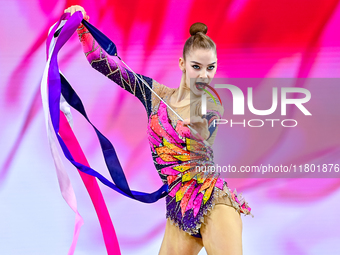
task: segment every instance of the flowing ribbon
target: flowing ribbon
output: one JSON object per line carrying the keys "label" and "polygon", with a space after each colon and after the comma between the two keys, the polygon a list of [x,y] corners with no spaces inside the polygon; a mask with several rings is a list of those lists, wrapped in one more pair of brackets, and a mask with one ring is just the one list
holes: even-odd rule
{"label": "flowing ribbon", "polygon": [[[41,91],[47,131],[52,155],[55,163],[60,190],[65,200],[76,214],[75,228],[72,243],[67,254],[71,255],[74,254],[75,249],[83,219],[82,218],[77,210],[77,204],[75,195],[71,184],[63,165],[57,149],[56,142],[57,139],[53,128],[49,114],[47,75],[50,65],[51,56],[55,46],[56,41],[53,36],[51,36],[58,26],[65,24],[65,19],[70,16],[66,14],[54,25],[50,28],[47,43],[47,61],[41,84]],[[97,213],[102,230],[104,240],[108,254],[121,254],[119,248],[118,240],[101,192],[97,183],[95,177],[83,173],[78,171],[88,191]],[[69,107],[64,98],[61,96],[60,107],[62,111],[60,114],[60,134],[71,149],[71,152],[74,157],[83,163],[87,164],[86,159],[70,127],[69,122],[71,123],[72,119]]]}
{"label": "flowing ribbon", "polygon": [[[65,200],[76,213],[76,225],[72,244],[68,254],[73,254],[83,220],[77,211],[76,200],[73,189],[66,173],[63,168],[56,146],[57,139],[66,158],[77,168],[89,193],[96,210],[101,225],[106,247],[109,254],[120,254],[118,242],[112,223],[103,198],[97,183],[94,177],[98,178],[102,183],[114,190],[126,196],[139,201],[147,203],[153,203],[166,195],[168,190],[168,185],[164,184],[160,189],[151,194],[130,190],[118,158],[114,148],[108,139],[100,133],[90,121],[87,116],[85,110],[81,101],[66,79],[59,70],[57,59],[57,55],[60,50],[67,41],[76,30],[83,18],[81,12],[77,12],[71,16],[69,13],[63,14],[60,19],[50,30],[47,41],[47,63],[45,69],[41,87],[47,130],[52,153],[56,166],[57,173],[61,191]],[[85,117],[95,130],[101,145],[105,161],[110,173],[113,183],[94,170],[90,167],[70,126],[72,119],[68,108],[68,104],[72,106]],[[62,26],[57,33],[55,32],[60,25]],[[53,39],[56,34],[57,40]]]}
{"label": "flowing ribbon", "polygon": [[[209,85],[206,84],[205,86],[207,86],[209,88],[215,93],[219,100],[222,106],[222,102],[220,97],[215,89]],[[202,90],[206,92],[206,93],[210,95],[211,99],[212,98],[216,105],[217,105],[216,101],[212,94],[208,91],[206,89],[202,88]]]}
{"label": "flowing ribbon", "polygon": [[[52,53],[49,71],[48,74],[49,96],[49,105],[52,124],[61,147],[65,155],[73,165],[77,167],[81,171],[96,177],[103,183],[109,187],[124,195],[142,202],[149,203],[154,202],[163,197],[167,194],[167,185],[165,184],[157,191],[151,194],[130,190],[117,155],[113,146],[107,138],[99,132],[97,128],[92,124],[88,118],[81,100],[65,78],[59,71],[57,60],[57,55],[59,51],[66,42],[75,31],[79,25],[82,19],[81,12],[77,12],[70,17],[69,17],[62,29],[59,36],[54,50]],[[79,162],[75,161],[60,135],[58,134],[59,130],[59,105],[61,96],[61,92],[68,104],[69,104],[84,116],[88,122],[92,125],[98,137],[103,152],[104,158],[115,185],[99,173],[91,168],[84,165]]]}
{"label": "flowing ribbon", "polygon": [[[57,141],[48,112],[47,80],[47,76],[50,64],[51,53],[53,50],[55,45],[55,41],[51,36],[49,42],[47,45],[47,62],[45,67],[41,84],[41,88],[42,100],[44,111],[47,134],[52,156],[54,160],[57,175],[60,189],[62,195],[64,199],[70,207],[76,214],[74,233],[71,245],[68,252],[69,255],[73,254],[76,246],[81,226],[83,225],[83,220],[77,209],[77,203],[75,194],[69,178],[63,164],[61,159],[56,145]],[[49,31],[49,34],[57,28],[61,23],[60,19],[56,24],[51,27]]]}

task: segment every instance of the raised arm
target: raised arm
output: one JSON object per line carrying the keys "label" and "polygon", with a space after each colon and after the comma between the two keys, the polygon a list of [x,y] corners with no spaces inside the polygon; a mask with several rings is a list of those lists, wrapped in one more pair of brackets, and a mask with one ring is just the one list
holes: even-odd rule
{"label": "raised arm", "polygon": [[[125,66],[120,59],[116,56],[110,56],[104,51],[93,37],[85,26],[82,24],[78,27],[77,32],[78,36],[83,48],[83,50],[88,61],[94,69],[95,69],[106,76],[125,90],[137,97],[142,103],[146,109],[149,115],[151,111],[151,92],[149,88],[142,82],[129,70]],[[153,79],[139,74],[135,74],[138,76],[148,84],[151,89],[153,86]],[[88,15],[84,19],[88,21]]]}

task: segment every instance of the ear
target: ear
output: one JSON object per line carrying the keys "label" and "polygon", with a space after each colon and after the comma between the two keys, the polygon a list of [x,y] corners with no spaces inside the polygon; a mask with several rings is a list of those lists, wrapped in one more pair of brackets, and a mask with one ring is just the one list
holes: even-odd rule
{"label": "ear", "polygon": [[182,71],[186,70],[185,69],[185,62],[183,58],[181,56],[179,59],[179,67],[181,70]]}

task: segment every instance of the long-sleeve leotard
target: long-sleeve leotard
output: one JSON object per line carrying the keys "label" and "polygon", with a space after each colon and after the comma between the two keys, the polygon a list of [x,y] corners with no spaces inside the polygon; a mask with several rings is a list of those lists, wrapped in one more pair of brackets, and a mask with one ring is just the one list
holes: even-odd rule
{"label": "long-sleeve leotard", "polygon": [[91,66],[98,71],[106,76],[125,90],[137,97],[142,103],[147,111],[149,117],[151,110],[151,91],[135,75],[139,76],[143,80],[152,88],[153,84],[153,80],[150,78],[139,74],[135,74],[126,68],[118,56],[111,56],[106,53],[93,37],[86,27],[82,24],[78,27],[77,32],[78,36],[83,48],[86,57]]}

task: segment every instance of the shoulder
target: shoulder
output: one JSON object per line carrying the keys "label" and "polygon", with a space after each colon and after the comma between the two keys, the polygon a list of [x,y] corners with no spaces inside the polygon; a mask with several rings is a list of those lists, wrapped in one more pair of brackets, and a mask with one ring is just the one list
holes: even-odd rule
{"label": "shoulder", "polygon": [[[161,98],[164,100],[166,100],[167,96],[171,94],[171,92],[175,89],[171,88],[170,88],[162,84],[161,84],[155,80],[153,80],[152,83],[152,88],[155,93],[151,93],[151,100],[152,110],[153,112],[157,111],[160,100],[159,98]],[[158,95],[155,95],[156,94]]]}
{"label": "shoulder", "polygon": [[169,87],[168,87],[165,85],[160,83],[155,80],[152,80],[152,87],[155,92],[162,98],[171,91],[174,89]]}

